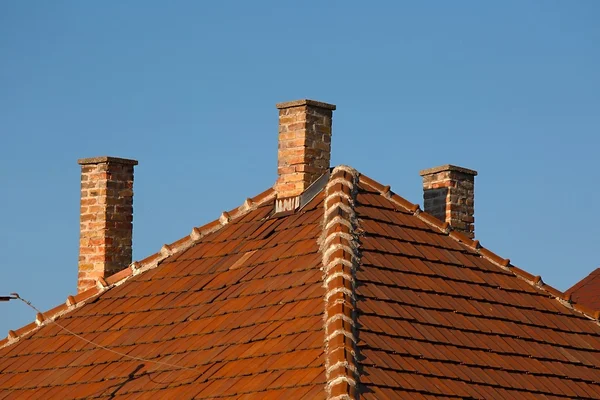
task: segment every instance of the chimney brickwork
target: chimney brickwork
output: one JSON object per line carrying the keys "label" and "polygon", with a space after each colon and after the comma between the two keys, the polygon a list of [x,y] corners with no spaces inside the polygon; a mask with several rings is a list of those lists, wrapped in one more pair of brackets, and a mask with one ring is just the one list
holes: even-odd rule
{"label": "chimney brickwork", "polygon": [[77,160],[81,167],[80,242],[79,250],[78,293],[94,286],[97,279],[107,277],[127,267],[132,262],[133,202],[133,189],[134,167],[139,163],[135,160],[108,157],[98,157]]}
{"label": "chimney brickwork", "polygon": [[459,231],[472,238],[474,237],[474,179],[477,174],[477,171],[451,165],[446,165],[421,171],[420,171],[423,181],[424,211],[451,225],[453,229]]}
{"label": "chimney brickwork", "polygon": [[323,174],[328,171],[330,166],[332,123],[332,112],[336,109],[335,105],[309,100],[299,100],[280,104],[275,105],[279,110],[278,178],[275,187],[278,198],[287,198],[297,196],[302,193]]}

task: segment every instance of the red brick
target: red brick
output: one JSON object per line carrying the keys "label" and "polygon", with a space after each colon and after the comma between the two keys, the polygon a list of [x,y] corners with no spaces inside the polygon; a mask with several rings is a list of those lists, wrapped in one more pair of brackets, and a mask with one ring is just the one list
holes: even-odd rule
{"label": "red brick", "polygon": [[[85,290],[94,284],[88,277],[106,277],[125,268],[131,263],[132,251],[132,229],[133,209],[131,205],[133,197],[133,165],[137,161],[109,158],[99,158],[82,160],[81,193],[80,235],[79,266],[80,276],[78,286],[78,292]],[[90,160],[98,162],[89,164]]]}
{"label": "red brick", "polygon": [[472,238],[474,237],[474,211],[473,207],[474,201],[474,178],[477,172],[458,167],[448,165],[430,170],[420,171],[423,178],[424,200],[424,211],[444,222],[448,222],[452,228],[461,232]]}
{"label": "red brick", "polygon": [[329,105],[319,105],[310,101],[300,101],[278,105],[279,111],[279,140],[278,163],[278,177],[275,187],[279,198],[298,196],[320,176],[328,171],[330,160],[330,152],[332,111]]}

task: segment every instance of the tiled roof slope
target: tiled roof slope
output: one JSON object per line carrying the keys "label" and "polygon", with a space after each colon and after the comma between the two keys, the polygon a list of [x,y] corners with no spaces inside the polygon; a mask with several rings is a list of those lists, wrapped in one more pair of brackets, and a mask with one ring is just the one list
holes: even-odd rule
{"label": "tiled roof slope", "polygon": [[448,397],[455,398],[600,398],[600,328],[597,323],[561,304],[552,296],[481,256],[474,247],[466,246],[426,223],[393,201],[394,197],[380,195],[381,186],[362,176],[357,199],[356,213],[363,231],[361,239],[361,266],[357,271],[359,346],[362,368],[363,399]]}
{"label": "tiled roof slope", "polygon": [[573,301],[579,303],[583,304],[595,310],[600,310],[600,268],[597,268],[585,278],[577,283],[565,292],[567,295],[571,295]]}
{"label": "tiled roof slope", "polygon": [[[32,324],[10,334],[12,340],[0,342],[0,398],[127,398],[278,399],[515,398],[569,398],[600,399],[600,329],[597,312],[564,300],[563,294],[457,233],[376,182],[345,166],[334,169],[324,189],[297,213],[273,215],[274,192],[268,192],[168,247],[119,274],[99,283],[99,288],[68,299],[68,305],[38,316],[41,327]],[[104,348],[92,345],[48,322],[57,313],[57,323]],[[139,358],[127,358],[112,351]]]}
{"label": "tiled roof slope", "polygon": [[[141,395],[154,398],[212,398],[227,399],[252,397],[266,399],[323,397],[325,378],[323,354],[323,295],[321,261],[317,240],[323,215],[321,194],[300,213],[279,218],[269,217],[274,207],[273,197],[254,210],[205,237],[195,246],[165,259],[158,267],[132,277],[122,284],[111,289],[57,320],[67,329],[106,348],[99,348],[69,334],[53,324],[49,324],[13,344],[0,349],[0,398],[133,398]],[[137,357],[174,365],[157,364],[122,357],[111,350]]]}

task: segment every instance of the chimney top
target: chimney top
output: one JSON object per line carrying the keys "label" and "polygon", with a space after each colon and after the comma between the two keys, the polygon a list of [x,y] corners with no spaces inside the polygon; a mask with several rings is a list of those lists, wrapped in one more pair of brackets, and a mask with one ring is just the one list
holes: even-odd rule
{"label": "chimney top", "polygon": [[449,223],[452,228],[459,231],[472,238],[474,237],[474,181],[477,171],[448,164],[420,171],[423,181],[424,211],[434,216],[442,221]]}
{"label": "chimney top", "polygon": [[276,106],[279,110],[278,147],[278,178],[274,187],[277,193],[276,211],[291,211],[300,207],[299,196],[303,193],[324,174],[329,171],[331,151],[332,116],[335,105],[307,99],[278,103]]}
{"label": "chimney top", "polygon": [[132,257],[133,207],[133,190],[134,166],[138,164],[137,160],[110,157],[96,157],[77,160],[81,167],[80,233],[79,250],[78,293],[84,291],[95,285],[97,279],[103,279],[126,268],[131,262]]}
{"label": "chimney top", "polygon": [[308,99],[302,99],[293,101],[285,102],[276,104],[276,109],[283,109],[300,106],[312,106],[332,110],[336,110],[336,105],[331,104]]}
{"label": "chimney top", "polygon": [[477,171],[449,164],[422,170],[419,172],[420,176],[424,176],[434,174],[441,172],[450,171],[454,171],[475,176],[477,176]]}
{"label": "chimney top", "polygon": [[99,156],[101,157],[83,158],[78,160],[78,164],[81,165],[97,164],[104,163],[115,163],[129,165],[139,165],[137,160],[121,158],[105,156]]}

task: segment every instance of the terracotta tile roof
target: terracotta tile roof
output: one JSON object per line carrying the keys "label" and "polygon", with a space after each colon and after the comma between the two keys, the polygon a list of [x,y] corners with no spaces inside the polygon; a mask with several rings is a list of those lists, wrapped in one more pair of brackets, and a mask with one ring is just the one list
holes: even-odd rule
{"label": "terracotta tile roof", "polygon": [[600,398],[600,329],[598,323],[560,303],[554,296],[559,293],[531,275],[525,275],[500,257],[477,248],[478,244],[461,235],[447,235],[442,223],[408,210],[411,206],[398,201],[395,195],[380,195],[384,188],[368,179],[361,177],[357,199],[356,213],[364,232],[361,238],[361,267],[357,269],[358,323],[361,328],[359,346],[362,369],[360,378],[365,399],[415,395],[469,398],[511,398],[553,396],[568,398]]}
{"label": "terracotta tile roof", "polygon": [[567,295],[571,295],[572,301],[583,304],[595,310],[600,310],[600,268],[597,268],[585,278],[580,281],[570,288],[565,292]]}
{"label": "terracotta tile roof", "polygon": [[0,398],[130,398],[139,397],[224,399],[339,398],[385,399],[390,398],[571,398],[600,399],[600,337],[599,312],[569,300],[567,296],[448,227],[382,185],[347,167],[336,167],[321,192],[296,213],[273,214],[275,194],[271,189],[178,241],[75,297],[69,296],[66,303],[37,317],[37,321],[12,333],[0,343]]}

